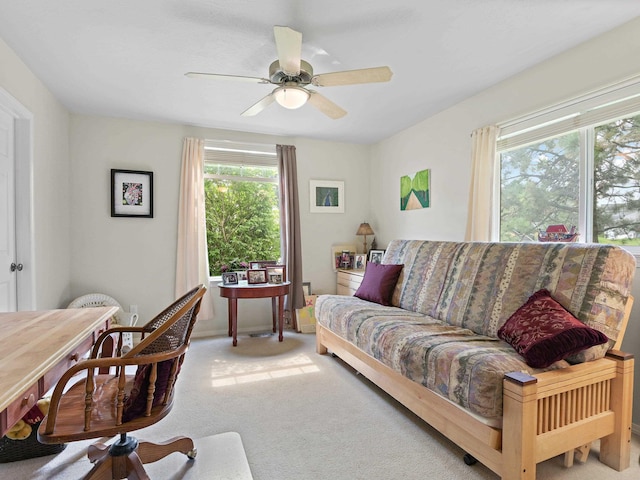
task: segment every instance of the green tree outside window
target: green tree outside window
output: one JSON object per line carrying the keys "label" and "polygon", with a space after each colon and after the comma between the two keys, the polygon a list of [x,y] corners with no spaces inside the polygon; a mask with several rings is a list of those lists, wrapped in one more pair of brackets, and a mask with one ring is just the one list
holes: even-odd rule
{"label": "green tree outside window", "polygon": [[[266,178],[277,178],[277,171],[275,167],[255,167],[220,165],[207,165],[205,172],[205,198],[208,254],[211,276],[221,275],[224,266],[234,269],[241,262],[248,262],[256,260],[277,260],[280,256],[280,225],[278,195],[278,185],[272,181],[259,181]],[[214,173],[217,178],[210,178]]]}

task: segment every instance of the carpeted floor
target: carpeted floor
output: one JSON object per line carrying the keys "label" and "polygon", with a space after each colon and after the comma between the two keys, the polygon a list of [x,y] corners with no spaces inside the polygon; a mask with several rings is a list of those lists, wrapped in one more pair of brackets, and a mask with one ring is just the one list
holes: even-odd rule
{"label": "carpeted floor", "polygon": [[[184,433],[195,439],[205,438],[226,432],[237,432],[240,436],[254,480],[311,480],[316,479],[351,480],[498,479],[496,475],[480,464],[468,467],[462,460],[464,452],[335,357],[316,355],[314,335],[285,332],[285,342],[279,343],[276,336],[239,336],[237,348],[232,347],[230,338],[194,339],[179,378],[175,408],[163,421],[137,433],[138,438],[160,441]],[[70,444],[65,451],[56,456],[0,465],[0,479],[76,479],[89,470],[90,464],[82,454],[85,444]],[[640,478],[640,440],[634,436],[632,447],[632,466],[624,472],[617,472],[599,463],[595,446],[585,464],[577,464],[569,469],[563,468],[561,456],[538,465],[538,479],[579,480],[590,478],[628,480]],[[152,465],[154,480],[187,478],[190,468],[178,468],[186,457],[173,455]],[[207,463],[206,475],[197,477],[209,479],[228,478],[216,473],[216,460]],[[200,448],[195,462],[217,455],[214,447]],[[52,469],[53,464],[66,468]]]}

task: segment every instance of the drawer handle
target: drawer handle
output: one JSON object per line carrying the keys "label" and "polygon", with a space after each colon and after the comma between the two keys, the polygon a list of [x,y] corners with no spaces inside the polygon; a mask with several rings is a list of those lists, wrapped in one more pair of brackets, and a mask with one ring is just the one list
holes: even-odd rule
{"label": "drawer handle", "polygon": [[34,394],[31,394],[27,397],[23,397],[21,407],[29,407],[29,408],[35,405],[36,400]]}
{"label": "drawer handle", "polygon": [[70,360],[77,362],[79,359],[79,354],[76,352],[70,356]]}

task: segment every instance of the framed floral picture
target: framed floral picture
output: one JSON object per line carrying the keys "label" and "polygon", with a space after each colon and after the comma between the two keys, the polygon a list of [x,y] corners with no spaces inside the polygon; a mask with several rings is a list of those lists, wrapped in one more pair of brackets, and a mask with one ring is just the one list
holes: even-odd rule
{"label": "framed floral picture", "polygon": [[147,171],[123,170],[111,169],[111,217],[132,217],[153,218],[153,172]]}

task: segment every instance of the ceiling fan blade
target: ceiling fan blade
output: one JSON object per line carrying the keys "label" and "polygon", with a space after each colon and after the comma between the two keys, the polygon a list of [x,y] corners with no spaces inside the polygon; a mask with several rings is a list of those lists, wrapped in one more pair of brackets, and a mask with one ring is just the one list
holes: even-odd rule
{"label": "ceiling fan blade", "polygon": [[194,72],[188,72],[184,75],[190,78],[200,78],[216,80],[225,80],[242,81],[263,84],[267,83],[271,83],[270,80],[264,78],[244,76],[230,75],[208,73]]}
{"label": "ceiling fan blade", "polygon": [[341,118],[347,114],[347,112],[339,106],[317,92],[312,90],[308,90],[310,94],[309,103],[326,115],[333,119],[337,119]]}
{"label": "ceiling fan blade", "polygon": [[389,67],[386,66],[382,67],[378,67],[355,70],[329,73],[316,75],[312,78],[311,83],[315,86],[337,86],[368,83],[383,82],[390,81],[393,73]]}
{"label": "ceiling fan blade", "polygon": [[274,33],[280,67],[286,75],[297,76],[300,72],[300,66],[302,43],[302,34],[288,27],[282,26],[274,26]]}
{"label": "ceiling fan blade", "polygon": [[250,107],[241,114],[241,116],[253,116],[258,114],[272,103],[274,102],[275,98],[272,92],[266,96]]}

